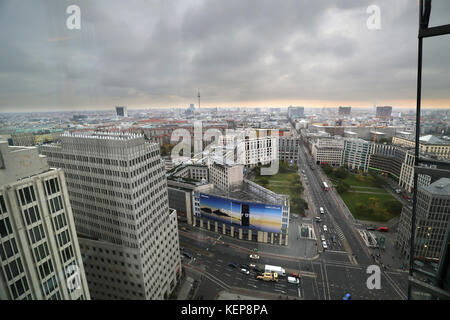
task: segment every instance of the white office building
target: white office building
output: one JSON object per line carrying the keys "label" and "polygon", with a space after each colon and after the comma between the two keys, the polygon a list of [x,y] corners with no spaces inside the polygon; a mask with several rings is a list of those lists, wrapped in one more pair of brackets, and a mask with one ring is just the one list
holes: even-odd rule
{"label": "white office building", "polygon": [[169,208],[166,175],[158,144],[146,141],[143,135],[124,133],[66,133],[61,136],[61,144],[41,147],[42,153],[48,156],[50,165],[61,168],[66,172],[68,188],[81,248],[85,261],[86,274],[92,298],[97,299],[166,299],[173,291],[181,274],[181,266],[176,211]]}
{"label": "white office building", "polygon": [[344,140],[342,139],[325,138],[321,138],[316,140],[316,141],[312,143],[311,152],[313,157],[317,164],[328,164],[332,166],[342,166],[344,145]]}
{"label": "white office building", "polygon": [[0,300],[14,299],[21,300],[90,300],[90,295],[84,269],[64,175],[61,169],[50,169],[44,156],[39,155],[36,147],[9,147],[7,142],[2,141],[0,146]]}
{"label": "white office building", "polygon": [[349,138],[344,139],[343,160],[343,164],[348,166],[350,169],[366,171],[368,170],[369,159],[370,153],[370,142],[361,139]]}

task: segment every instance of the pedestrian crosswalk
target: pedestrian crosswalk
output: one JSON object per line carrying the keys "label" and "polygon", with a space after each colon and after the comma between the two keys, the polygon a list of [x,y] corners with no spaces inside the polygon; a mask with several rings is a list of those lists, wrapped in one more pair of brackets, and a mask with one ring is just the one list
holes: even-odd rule
{"label": "pedestrian crosswalk", "polygon": [[346,238],[345,237],[341,228],[336,224],[335,227],[337,233],[339,237],[342,241]]}

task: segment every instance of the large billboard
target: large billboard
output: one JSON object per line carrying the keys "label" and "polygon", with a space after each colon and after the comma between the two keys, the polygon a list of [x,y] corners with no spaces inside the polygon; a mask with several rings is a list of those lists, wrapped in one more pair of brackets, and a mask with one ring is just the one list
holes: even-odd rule
{"label": "large billboard", "polygon": [[282,218],[282,206],[239,201],[206,194],[200,193],[200,202],[201,216],[210,219],[238,227],[245,227],[253,230],[279,233],[281,232]]}

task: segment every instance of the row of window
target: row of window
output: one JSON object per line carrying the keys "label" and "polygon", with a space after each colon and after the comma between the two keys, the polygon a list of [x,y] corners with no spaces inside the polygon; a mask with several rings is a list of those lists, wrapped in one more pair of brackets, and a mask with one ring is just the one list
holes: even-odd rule
{"label": "row of window", "polygon": [[13,237],[12,239],[4,241],[3,242],[3,246],[0,242],[0,257],[3,259],[1,260],[5,260],[9,258],[18,253],[18,250],[15,239]]}
{"label": "row of window", "polygon": [[9,219],[9,217],[6,217],[2,219],[0,217],[0,238],[5,237],[12,233],[12,228]]}
{"label": "row of window", "polygon": [[34,189],[35,188],[31,185],[32,186],[25,187],[16,191],[18,192],[22,207],[32,202],[36,201],[36,197]]}

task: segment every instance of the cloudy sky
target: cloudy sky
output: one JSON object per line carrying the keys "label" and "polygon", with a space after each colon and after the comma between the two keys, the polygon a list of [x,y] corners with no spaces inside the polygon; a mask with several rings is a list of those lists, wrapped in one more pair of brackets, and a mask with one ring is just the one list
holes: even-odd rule
{"label": "cloudy sky", "polygon": [[[110,108],[116,105],[126,105],[130,108],[184,107],[197,102],[197,89],[201,91],[203,107],[228,106],[277,106],[302,105],[308,107],[318,107],[391,105],[395,107],[415,107],[416,91],[417,59],[418,1],[414,0],[194,0],[91,0],[87,1],[41,0],[0,0],[0,111],[76,110]],[[424,56],[424,105],[430,107],[450,107],[450,35],[437,39],[425,39]],[[434,0],[430,25],[450,24],[450,0]],[[69,16],[65,10],[73,3],[81,8],[81,30],[69,30],[65,24]],[[380,7],[380,29],[369,29],[366,22],[373,14],[366,11],[371,4]]]}

